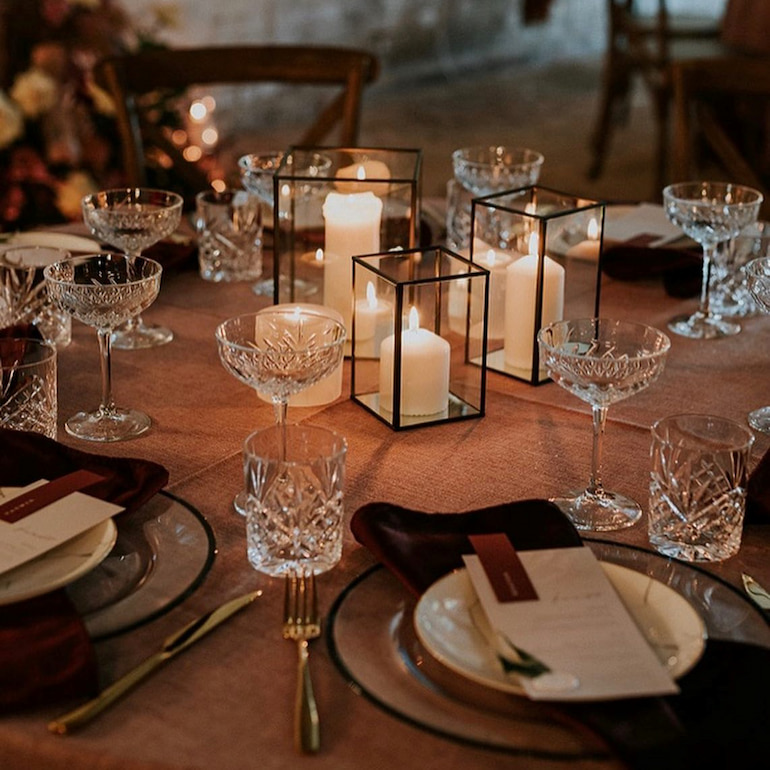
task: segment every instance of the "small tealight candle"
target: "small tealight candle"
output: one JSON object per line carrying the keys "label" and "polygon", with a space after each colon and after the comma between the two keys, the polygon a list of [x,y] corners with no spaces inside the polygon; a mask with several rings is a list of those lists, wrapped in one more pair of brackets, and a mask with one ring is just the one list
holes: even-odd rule
{"label": "small tealight candle", "polygon": [[[450,346],[447,341],[427,329],[419,328],[419,316],[416,308],[412,307],[409,314],[409,328],[401,332],[401,384],[400,413],[405,416],[419,416],[441,413],[448,409],[450,362]],[[390,335],[383,340],[381,347],[380,376],[380,407],[387,412],[393,412],[395,335]]]}
{"label": "small tealight candle", "polygon": [[599,229],[597,221],[595,217],[591,217],[586,232],[586,239],[575,244],[568,249],[566,253],[567,257],[596,260],[599,256],[600,245],[599,236]]}
{"label": "small tealight candle", "polygon": [[[538,234],[533,232],[529,244],[529,254],[513,261],[507,268],[504,358],[506,366],[521,370],[531,370],[532,366],[536,333],[535,322],[535,313],[537,293],[538,253]],[[563,318],[565,274],[564,268],[545,254],[543,260],[543,276],[541,326]]]}
{"label": "small tealight candle", "polygon": [[308,264],[313,267],[320,269],[324,268],[325,262],[323,249],[318,248],[313,252],[306,252],[302,254],[300,258],[302,262]]}
{"label": "small tealight candle", "polygon": [[391,315],[391,304],[378,298],[373,281],[367,281],[366,298],[357,301],[355,307],[355,337],[356,343],[372,341],[369,346],[373,350],[367,350],[363,353],[377,356],[382,340],[387,332]]}

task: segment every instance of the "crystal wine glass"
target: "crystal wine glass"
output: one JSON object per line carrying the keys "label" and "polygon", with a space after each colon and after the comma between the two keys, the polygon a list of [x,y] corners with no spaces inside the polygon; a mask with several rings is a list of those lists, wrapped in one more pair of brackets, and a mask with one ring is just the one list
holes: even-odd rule
{"label": "crystal wine glass", "polygon": [[685,234],[700,244],[703,251],[703,274],[699,308],[694,314],[674,317],[668,324],[668,328],[678,335],[698,339],[708,339],[732,335],[740,332],[740,325],[726,320],[711,311],[709,300],[709,289],[712,267],[720,244],[734,237],[747,225],[757,220],[763,197],[759,191],[746,186],[728,183],[699,181],[673,184],[663,189],[664,208],[669,219],[683,230]]}
{"label": "crystal wine glass", "polygon": [[670,343],[665,333],[646,325],[602,318],[590,318],[553,322],[539,331],[538,337],[543,363],[552,379],[562,387],[591,405],[593,420],[593,445],[591,477],[587,488],[553,500],[567,515],[578,529],[600,531],[616,530],[632,525],[641,517],[641,507],[636,501],[605,489],[602,482],[602,459],[603,439],[608,408],[611,404],[629,397],[646,388],[656,380],[663,370]]}
{"label": "crystal wine glass", "polygon": [[[105,190],[85,196],[82,201],[83,218],[92,233],[105,243],[131,256],[140,256],[143,250],[173,233],[179,225],[184,200],[177,193],[140,187]],[[173,338],[173,332],[165,327],[144,324],[140,315],[126,320],[125,324],[114,330],[112,343],[115,348],[132,349],[152,347],[170,342]]]}
{"label": "crystal wine glass", "polygon": [[68,433],[80,439],[103,442],[112,442],[134,438],[149,429],[152,420],[140,410],[117,408],[112,397],[111,378],[111,336],[117,326],[138,315],[153,303],[159,291],[162,268],[158,262],[145,258],[107,252],[94,254],[73,257],[48,265],[44,270],[49,296],[60,308],[97,331],[100,354],[102,392],[100,406],[92,412],[79,412],[67,420],[65,426]]}
{"label": "crystal wine glass", "polygon": [[[241,156],[238,160],[242,186],[250,193],[256,196],[264,205],[266,211],[272,215],[274,208],[274,176],[285,159],[287,172],[291,174],[312,177],[322,177],[326,175],[331,165],[331,158],[320,153],[311,153],[306,168],[294,168],[293,157],[282,151],[269,151],[264,153],[254,153]],[[252,288],[255,294],[267,296],[274,296],[274,279],[264,279],[254,284]]]}
{"label": "crystal wine glass", "polygon": [[[770,257],[763,257],[750,261],[744,268],[747,286],[758,306],[764,313],[770,313]],[[770,405],[756,409],[749,413],[748,418],[749,426],[761,432],[770,434]]]}
{"label": "crystal wine glass", "polygon": [[[221,323],[215,332],[220,358],[225,369],[239,380],[271,398],[274,407],[276,424],[285,426],[290,396],[305,389],[326,377],[340,364],[343,356],[346,333],[344,324],[321,310],[299,305],[276,305],[257,312],[233,317]],[[245,513],[245,490],[235,497],[234,506],[239,513]]]}

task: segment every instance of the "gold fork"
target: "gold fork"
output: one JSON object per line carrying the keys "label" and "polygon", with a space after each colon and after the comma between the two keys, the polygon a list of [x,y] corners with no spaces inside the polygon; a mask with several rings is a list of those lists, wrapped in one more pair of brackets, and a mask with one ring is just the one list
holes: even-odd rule
{"label": "gold fork", "polygon": [[293,572],[285,578],[283,637],[297,642],[298,656],[298,676],[295,709],[294,736],[297,749],[305,753],[313,753],[318,751],[320,744],[320,728],[318,712],[309,671],[309,641],[319,637],[321,632],[314,573],[312,571],[306,576],[304,570],[298,573]]}

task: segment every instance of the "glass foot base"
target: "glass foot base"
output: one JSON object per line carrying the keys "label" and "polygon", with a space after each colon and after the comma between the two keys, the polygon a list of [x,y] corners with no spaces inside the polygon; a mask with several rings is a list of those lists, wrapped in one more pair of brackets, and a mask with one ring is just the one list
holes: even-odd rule
{"label": "glass foot base", "polygon": [[274,294],[274,283],[273,279],[265,279],[257,282],[252,285],[252,289],[253,293],[259,296],[267,296],[272,297]]}
{"label": "glass foot base", "polygon": [[71,417],[66,421],[65,426],[67,433],[79,439],[97,442],[114,442],[133,439],[147,431],[151,425],[151,418],[139,410],[115,409],[108,412],[99,410],[95,412],[80,412]]}
{"label": "glass foot base", "polygon": [[245,517],[247,512],[247,507],[248,495],[246,490],[241,490],[235,497],[233,501],[233,506],[236,512],[240,515]]}
{"label": "glass foot base", "polygon": [[757,409],[749,413],[748,418],[748,422],[751,427],[756,430],[765,433],[770,434],[770,406],[766,406]]}
{"label": "glass foot base", "polygon": [[712,315],[705,315],[699,311],[689,316],[683,315],[671,319],[668,324],[669,330],[678,335],[694,339],[713,339],[738,334],[741,330],[740,324],[726,320],[718,316]]}
{"label": "glass foot base", "polygon": [[568,493],[563,497],[551,498],[551,502],[557,505],[567,516],[578,530],[593,531],[612,531],[626,528],[636,523],[641,517],[641,506],[632,499],[616,493],[604,491],[600,496],[586,491]]}
{"label": "glass foot base", "polygon": [[111,344],[113,348],[124,349],[141,349],[155,347],[169,343],[173,338],[173,333],[170,329],[160,326],[149,326],[141,323],[130,326],[120,327],[111,334]]}

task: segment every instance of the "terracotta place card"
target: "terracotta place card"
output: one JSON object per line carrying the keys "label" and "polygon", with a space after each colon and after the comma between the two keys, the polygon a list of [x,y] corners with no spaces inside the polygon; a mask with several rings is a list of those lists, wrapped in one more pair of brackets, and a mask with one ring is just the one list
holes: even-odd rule
{"label": "terracotta place card", "polygon": [[[659,695],[677,693],[678,687],[640,631],[592,551],[586,547],[515,551],[510,544],[501,544],[499,538],[507,539],[503,534],[481,541],[478,554],[463,556],[472,583],[494,634],[490,642],[499,654],[507,658],[506,647],[513,656],[522,655],[543,664],[546,673],[520,677],[520,684],[531,699],[575,701]],[[503,602],[498,599],[494,585],[503,591]]]}
{"label": "terracotta place card", "polygon": [[88,471],[78,471],[50,482],[41,480],[24,487],[0,487],[0,573],[10,570],[41,555],[122,511],[122,507],[90,496],[78,490],[85,489],[102,478]]}

